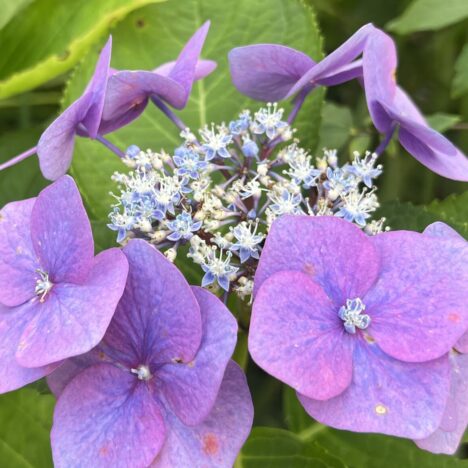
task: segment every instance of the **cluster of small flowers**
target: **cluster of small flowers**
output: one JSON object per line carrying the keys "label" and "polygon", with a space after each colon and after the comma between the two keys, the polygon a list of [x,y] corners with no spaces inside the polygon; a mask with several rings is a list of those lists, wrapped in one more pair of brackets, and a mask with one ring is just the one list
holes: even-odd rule
{"label": "cluster of small flowers", "polygon": [[314,160],[293,137],[294,131],[283,118],[283,109],[279,109],[276,104],[268,104],[253,114],[246,110],[228,124],[206,126],[199,131],[199,138],[187,129],[180,134],[185,143],[176,149],[173,156],[163,152],[142,151],[136,146],[129,147],[123,161],[131,170],[128,174],[114,173],[113,180],[119,184],[120,194],[114,195],[117,200],[110,215],[109,228],[118,232],[117,239],[121,244],[131,237],[144,237],[162,249],[170,260],[174,262],[180,245],[190,244],[189,257],[204,270],[202,286],[219,286],[226,291],[233,290],[242,298],[250,297],[252,291],[253,277],[264,240],[273,221],[283,214],[334,215],[355,223],[369,234],[377,234],[383,230],[384,220],[371,221],[370,217],[378,206],[373,180],[381,174],[382,167],[375,164],[377,155],[367,152],[363,157],[356,152],[352,162],[339,166],[336,150],[324,149],[323,155]]}

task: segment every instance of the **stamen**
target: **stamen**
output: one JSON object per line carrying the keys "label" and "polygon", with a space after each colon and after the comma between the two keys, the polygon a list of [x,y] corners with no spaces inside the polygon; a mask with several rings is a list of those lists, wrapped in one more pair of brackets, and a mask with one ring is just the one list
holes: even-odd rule
{"label": "stamen", "polygon": [[352,334],[356,333],[356,327],[362,330],[366,329],[370,325],[371,319],[369,315],[361,313],[367,308],[360,298],[356,298],[354,299],[349,299],[346,301],[346,305],[341,307],[338,313],[339,317],[344,321],[344,327],[347,332]]}
{"label": "stamen", "polygon": [[151,379],[152,375],[148,366],[146,365],[140,365],[135,369],[130,369],[130,372],[136,375],[139,380],[147,381]]}
{"label": "stamen", "polygon": [[44,302],[46,296],[52,288],[53,284],[49,279],[48,273],[45,272],[41,270],[37,270],[38,275],[39,274],[40,278],[36,280],[36,284],[35,291],[36,295],[40,297],[40,303]]}

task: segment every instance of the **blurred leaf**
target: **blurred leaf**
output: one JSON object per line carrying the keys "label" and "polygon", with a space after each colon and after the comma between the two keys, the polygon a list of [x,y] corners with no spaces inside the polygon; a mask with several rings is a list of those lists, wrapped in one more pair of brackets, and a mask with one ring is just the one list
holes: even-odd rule
{"label": "blurred leaf", "polygon": [[286,424],[291,431],[297,433],[302,433],[309,430],[313,426],[322,427],[309,416],[300,403],[297,397],[295,390],[285,385],[283,388],[283,410]]}
{"label": "blurred leaf", "polygon": [[334,430],[329,428],[317,434],[316,442],[341,460],[345,460],[347,464],[361,468],[393,468],[397,467],[412,468],[459,468],[466,467],[466,462],[453,456],[437,455],[419,449],[412,441],[378,434],[365,434]]}
{"label": "blurred leaf", "polygon": [[0,0],[0,9],[1,13],[0,20],[0,29],[4,27],[9,21],[23,9],[34,0]]}
{"label": "blurred leaf", "polygon": [[322,147],[337,149],[341,148],[348,140],[351,135],[353,124],[353,120],[351,112],[348,107],[326,102],[323,109],[321,130],[320,131],[320,138],[319,149],[324,148]]}
{"label": "blurred leaf", "polygon": [[465,0],[414,0],[404,12],[401,16],[393,20],[386,25],[387,29],[402,34],[406,34],[418,31],[433,30],[437,30],[446,26],[459,22],[468,17],[468,2]]}
{"label": "blurred leaf", "polygon": [[319,445],[312,441],[305,442],[297,435],[283,429],[262,427],[255,427],[252,432],[236,462],[235,468],[323,468],[327,467],[342,468],[347,466]]}
{"label": "blurred leaf", "polygon": [[453,97],[459,97],[468,92],[468,43],[466,43],[457,59],[455,66],[455,74],[453,80],[452,87],[452,91]]}
{"label": "blurred leaf", "polygon": [[5,468],[45,468],[52,467],[52,462],[49,437],[52,421],[54,398],[50,395],[41,395],[34,390],[26,388],[0,396],[0,454],[1,466]]}
{"label": "blurred leaf", "polygon": [[[32,156],[13,167],[0,172],[0,208],[5,204],[12,201],[25,199],[36,196],[42,188],[46,186],[48,182],[43,178],[39,170],[38,160],[36,156]],[[35,145],[41,133],[42,128],[30,128],[14,132],[9,132],[0,136],[0,162],[5,161],[27,149]]]}
{"label": "blurred leaf", "polygon": [[[92,228],[96,254],[102,251],[112,247],[116,247],[116,236],[115,232],[110,230],[105,222],[95,220],[91,220],[91,224]],[[89,211],[88,207],[85,208]]]}
{"label": "blurred leaf", "polygon": [[[158,64],[175,59],[190,36],[205,20],[211,19],[212,23],[202,57],[217,60],[218,68],[212,75],[195,84],[188,106],[180,114],[185,123],[194,130],[211,121],[218,122],[233,120],[243,108],[258,109],[262,104],[250,100],[238,93],[231,81],[228,69],[227,54],[232,47],[258,42],[275,42],[289,45],[305,52],[316,58],[321,57],[321,42],[314,14],[311,9],[298,0],[265,0],[254,2],[241,2],[230,0],[222,2],[186,0],[147,7],[132,14],[113,31],[114,45],[112,65],[119,69],[152,69]],[[119,159],[96,142],[80,139],[76,146],[72,170],[94,218],[105,220],[113,200],[107,193],[117,188],[109,178],[114,171],[125,169]],[[182,143],[177,129],[162,113],[152,106],[148,106],[144,113],[137,121],[108,137],[123,150],[131,144],[157,151],[163,147],[169,152]],[[304,136],[305,144],[312,148],[316,145],[320,118],[323,89],[311,95],[301,112],[298,136]],[[69,84],[66,102],[69,103],[81,94],[93,69],[96,55],[92,53],[88,56]]]}
{"label": "blurred leaf", "polygon": [[0,33],[0,42],[2,46],[2,53],[0,57],[0,99],[8,97],[34,88],[67,71],[76,64],[96,41],[117,22],[125,17],[129,12],[148,4],[165,0],[111,0],[89,1],[61,0],[36,0],[18,15],[11,20]]}
{"label": "blurred leaf", "polygon": [[440,220],[435,214],[430,213],[423,207],[416,206],[408,202],[404,203],[396,201],[389,201],[381,204],[375,215],[376,219],[383,216],[387,219],[385,225],[390,227],[393,230],[411,230],[421,232],[430,224]]}
{"label": "blurred leaf", "polygon": [[428,211],[436,215],[441,220],[452,226],[455,229],[468,240],[468,190],[462,194],[458,195],[452,195],[441,201],[437,200],[434,201],[427,206]]}
{"label": "blurred leaf", "polygon": [[430,127],[437,131],[442,133],[448,130],[461,121],[461,117],[458,115],[442,113],[436,113],[425,117]]}

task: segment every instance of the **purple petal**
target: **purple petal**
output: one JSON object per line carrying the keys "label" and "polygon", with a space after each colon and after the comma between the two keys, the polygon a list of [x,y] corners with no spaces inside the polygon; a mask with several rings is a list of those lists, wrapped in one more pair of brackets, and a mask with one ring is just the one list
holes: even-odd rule
{"label": "purple petal", "polygon": [[57,118],[44,132],[40,138],[37,147],[37,151],[41,171],[45,178],[52,180],[56,180],[65,174],[70,166],[72,160],[76,130],[78,125],[85,117],[92,102],[92,98],[91,94],[85,94],[73,103],[64,111]]}
{"label": "purple petal", "polygon": [[62,282],[79,283],[84,281],[88,275],[93,263],[93,256],[94,246],[91,228],[79,191],[73,179],[68,176],[64,176],[53,184],[45,188],[39,195],[33,208],[31,216],[31,234],[33,246],[40,261],[41,268],[44,272],[49,274],[50,280],[54,283]]}
{"label": "purple petal", "polygon": [[30,228],[30,222],[31,212],[36,200],[35,198],[22,201],[9,203],[0,212],[0,283],[5,286],[0,289],[0,303],[11,307],[19,305],[34,297],[35,292],[38,263],[31,241]]}
{"label": "purple petal", "polygon": [[184,88],[185,92],[184,102],[179,106],[173,106],[179,108],[185,107],[190,94],[195,77],[195,73],[200,54],[204,44],[210,25],[210,21],[206,21],[194,34],[185,45],[178,57],[174,66],[169,73],[168,77],[178,83]]}
{"label": "purple petal", "polygon": [[322,78],[329,77],[337,71],[354,60],[362,53],[369,34],[375,29],[372,24],[367,24],[362,27],[338,48],[314,66],[306,73],[302,77],[290,90],[286,98],[290,97],[298,92],[305,86],[309,84],[318,84]]}
{"label": "purple petal", "polygon": [[22,307],[30,307],[34,312],[34,316],[26,327],[19,344],[17,355],[18,362],[22,365],[29,367],[38,367],[70,357],[85,353],[98,344],[102,338],[111,320],[124,289],[128,269],[128,265],[125,257],[119,249],[110,249],[99,254],[86,282],[81,285],[62,283],[54,285],[42,303],[37,300]]}
{"label": "purple petal", "polygon": [[[194,76],[194,81],[202,79],[213,72],[216,69],[217,65],[216,61],[199,59],[196,64]],[[175,61],[171,61],[163,64],[154,69],[153,72],[163,76],[169,76],[170,72],[174,67],[177,62]]]}
{"label": "purple petal", "polygon": [[156,377],[159,383],[155,388],[162,391],[172,410],[186,425],[195,425],[200,423],[208,414],[211,410],[219,390],[227,364],[234,350],[237,338],[237,323],[231,313],[218,298],[209,292],[199,287],[193,287],[192,289],[199,304],[202,318],[203,336],[200,347],[193,361],[186,363],[171,363],[164,366],[158,371]]}
{"label": "purple petal", "polygon": [[278,101],[284,99],[295,83],[309,70],[315,65],[314,61],[302,52],[282,45],[268,44],[260,44],[242,47],[238,47],[231,50],[228,55],[231,75],[233,83],[240,92],[254,99],[266,101]]}
{"label": "purple petal", "polygon": [[109,78],[108,85],[104,107],[100,132],[105,133],[114,130],[136,118],[142,113],[148,102],[149,97],[154,94],[160,97],[171,105],[177,108],[183,107],[185,96],[185,90],[181,85],[172,79],[155,73],[150,71],[119,71]]}
{"label": "purple petal", "polygon": [[324,289],[337,306],[343,306],[347,299],[363,297],[376,280],[380,266],[378,254],[369,237],[357,227],[347,221],[334,217],[322,216],[324,217],[295,216],[285,215],[273,223],[265,243],[255,277],[254,292],[256,293],[265,279],[279,271],[300,271],[307,274]]}
{"label": "purple petal", "polygon": [[384,103],[391,104],[394,98],[396,91],[396,79],[397,57],[396,48],[393,40],[386,34],[377,28],[373,28],[366,43],[363,56],[363,75],[365,92],[368,108],[375,126],[382,133],[386,133],[390,131],[393,123],[392,119],[379,104]]}
{"label": "purple petal", "polygon": [[369,344],[362,340],[360,345],[355,347],[354,360],[353,381],[346,391],[334,398],[324,401],[313,400],[304,396],[298,395],[301,402],[308,413],[315,419],[322,423],[336,428],[358,432],[375,432],[407,438],[423,438],[434,432],[437,428],[443,415],[449,391],[450,365],[447,356],[425,363],[406,363],[393,359],[382,352],[376,344]]}
{"label": "purple petal", "polygon": [[463,355],[456,353],[451,353],[450,357],[452,366],[450,393],[449,398],[442,422],[439,428],[427,438],[414,441],[421,448],[436,453],[454,454],[460,443],[468,423],[468,355]]}
{"label": "purple petal", "polygon": [[362,77],[363,71],[362,64],[362,60],[357,60],[353,62],[342,67],[337,68],[331,75],[320,78],[320,84],[324,86],[334,86],[358,78]]}
{"label": "purple petal", "polygon": [[[452,244],[453,241],[453,246],[457,246],[460,250],[460,252],[466,252],[468,248],[468,244],[466,240],[456,231],[443,222],[435,222],[427,227],[424,231],[424,234],[431,236],[449,240]],[[458,341],[455,346],[457,350],[463,353],[468,353],[468,332],[466,332]]]}
{"label": "purple petal", "polygon": [[153,468],[191,468],[195,467],[216,468],[233,466],[235,460],[251,429],[253,418],[253,406],[245,377],[238,365],[231,361],[226,370],[222,384],[212,411],[202,424],[193,427],[189,427],[181,423],[175,415],[168,413],[166,417],[168,431],[166,441],[160,453],[151,466]]}
{"label": "purple petal", "polygon": [[108,79],[110,72],[110,63],[112,47],[112,37],[110,36],[106,44],[102,50],[98,59],[93,76],[85,92],[86,93],[91,95],[91,103],[86,115],[81,123],[85,126],[90,138],[96,138],[101,120],[105,98]]}
{"label": "purple petal", "polygon": [[147,467],[158,453],[164,443],[165,433],[165,425],[159,406],[152,397],[148,385],[137,380],[135,376],[109,364],[100,364],[87,369],[80,374],[65,388],[56,405],[51,437],[54,466],[58,468],[76,466],[99,468],[118,467]]}
{"label": "purple petal", "polygon": [[254,302],[249,335],[249,351],[255,362],[267,372],[300,392],[312,398],[323,400],[336,396],[345,390],[351,382],[352,374],[352,353],[354,340],[345,331],[337,309],[320,286],[313,282],[306,274],[299,272],[279,272],[267,279],[259,290]]}
{"label": "purple petal", "polygon": [[23,307],[9,308],[0,305],[0,364],[2,371],[0,382],[0,393],[8,392],[19,388],[29,383],[39,379],[52,372],[60,363],[38,368],[31,369],[20,366],[17,361],[15,355],[17,347],[24,329],[31,318],[31,310]]}
{"label": "purple petal", "polygon": [[367,307],[366,312],[373,319],[368,331],[386,353],[400,360],[412,362],[421,362],[437,358],[448,352],[467,329],[468,325],[468,310],[466,306],[468,302],[468,250],[460,251],[456,242],[407,231],[381,233],[371,238],[374,244],[381,254],[382,264],[379,280],[363,300]]}
{"label": "purple petal", "polygon": [[187,363],[193,360],[201,343],[202,327],[200,308],[190,287],[180,271],[150,244],[142,240],[131,240],[124,249],[130,266],[128,279],[126,288],[104,340],[104,345],[115,358],[133,367],[144,360],[157,367],[161,364],[178,361]]}

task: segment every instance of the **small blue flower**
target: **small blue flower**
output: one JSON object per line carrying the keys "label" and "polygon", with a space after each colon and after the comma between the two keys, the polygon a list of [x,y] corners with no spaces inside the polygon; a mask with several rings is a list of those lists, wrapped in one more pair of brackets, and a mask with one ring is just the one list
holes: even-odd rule
{"label": "small blue flower", "polygon": [[382,166],[380,165],[374,167],[377,157],[376,153],[372,155],[368,154],[364,158],[360,158],[359,155],[356,155],[352,165],[348,167],[348,172],[354,175],[362,180],[367,187],[371,188],[373,184],[373,179],[377,178],[382,172]]}
{"label": "small blue flower", "polygon": [[270,206],[271,211],[278,216],[285,214],[301,214],[302,212],[300,205],[302,201],[302,197],[300,193],[294,194],[289,192],[288,190],[284,189],[280,195],[274,195],[270,196],[271,201],[273,202]]}
{"label": "small blue flower", "polygon": [[331,191],[332,190],[336,192],[341,196],[347,194],[357,186],[357,182],[355,176],[349,172],[349,165],[346,165],[341,168],[335,168],[335,169],[328,167],[326,172],[327,180],[323,184],[326,189]]}
{"label": "small blue flower", "polygon": [[261,109],[255,113],[255,120],[252,124],[252,131],[257,134],[266,134],[269,139],[271,140],[277,137],[282,130],[289,126],[287,122],[282,121],[283,109],[277,109],[277,104],[268,103],[266,108]]}
{"label": "small blue flower", "polygon": [[208,166],[208,162],[201,160],[199,155],[192,150],[182,146],[176,149],[173,159],[174,163],[178,167],[177,172],[178,176],[187,176],[192,179],[198,179],[201,171],[205,170]]}
{"label": "small blue flower", "polygon": [[126,156],[132,159],[136,157],[141,151],[141,149],[136,145],[130,145],[127,149],[125,155],[126,153]]}
{"label": "small blue flower", "polygon": [[201,137],[203,142],[202,146],[205,153],[206,158],[207,162],[213,160],[216,156],[220,156],[222,158],[230,158],[231,156],[230,152],[228,151],[227,147],[232,141],[232,135],[222,130],[216,133],[213,127],[210,130],[206,125],[200,132]]}
{"label": "small blue flower", "polygon": [[239,135],[246,132],[250,126],[251,122],[250,112],[248,111],[243,111],[239,116],[238,120],[231,121],[229,124],[229,128],[230,132],[234,135]]}
{"label": "small blue flower", "polygon": [[107,227],[114,231],[117,231],[117,242],[120,243],[126,238],[128,232],[129,232],[135,227],[136,221],[135,217],[126,213],[121,214],[116,206],[113,211],[109,214],[110,222]]}
{"label": "small blue flower", "polygon": [[223,250],[221,250],[219,258],[213,256],[201,265],[205,274],[202,280],[202,287],[206,287],[216,281],[222,289],[229,292],[230,276],[237,272],[238,268],[230,264],[232,253],[228,250],[226,259],[222,258],[223,254]]}
{"label": "small blue flower", "polygon": [[167,227],[173,232],[167,237],[168,240],[175,241],[184,240],[188,240],[192,237],[194,232],[198,231],[202,225],[202,221],[194,221],[189,213],[185,212],[180,213],[182,214],[177,215],[175,219],[166,222]]}
{"label": "small blue flower", "polygon": [[232,233],[238,242],[231,244],[230,250],[238,253],[242,264],[250,258],[258,259],[260,246],[258,245],[264,240],[264,235],[256,233],[258,227],[258,223],[254,225],[253,232],[251,229],[252,225],[245,222],[243,222],[232,229]]}
{"label": "small blue flower", "polygon": [[247,157],[250,158],[255,157],[258,155],[259,151],[258,145],[252,140],[247,138],[243,141],[242,149],[242,153]]}

